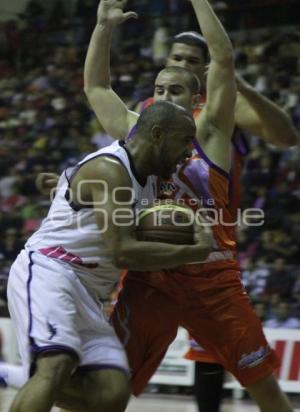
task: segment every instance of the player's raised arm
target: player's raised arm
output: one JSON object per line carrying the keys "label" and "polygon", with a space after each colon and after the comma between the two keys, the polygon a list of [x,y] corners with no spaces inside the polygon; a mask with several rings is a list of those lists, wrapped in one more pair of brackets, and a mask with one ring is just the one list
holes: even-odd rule
{"label": "player's raised arm", "polygon": [[98,119],[108,134],[116,138],[126,138],[131,128],[136,122],[138,114],[130,111],[116,93],[111,89],[110,74],[110,53],[112,33],[115,27],[130,18],[135,18],[138,16],[133,12],[124,12],[123,10],[127,2],[126,0],[102,0],[99,5],[97,15],[97,22],[90,41],[86,58],[84,70],[84,89],[88,99]]}
{"label": "player's raised arm", "polygon": [[234,64],[233,49],[229,38],[222,25],[207,0],[191,0],[194,9],[203,35],[206,39],[211,59],[207,76],[207,100],[204,109],[197,122],[197,137],[202,147],[206,154],[212,161],[225,170],[229,170],[230,162],[229,148],[234,126],[234,110],[236,98],[236,85],[234,75]]}
{"label": "player's raised arm", "polygon": [[236,124],[244,131],[251,133],[261,138],[268,143],[281,147],[287,147],[300,144],[300,138],[299,133],[294,127],[290,118],[287,113],[267,98],[259,93],[243,79],[239,77],[236,77],[238,92],[235,116]]}

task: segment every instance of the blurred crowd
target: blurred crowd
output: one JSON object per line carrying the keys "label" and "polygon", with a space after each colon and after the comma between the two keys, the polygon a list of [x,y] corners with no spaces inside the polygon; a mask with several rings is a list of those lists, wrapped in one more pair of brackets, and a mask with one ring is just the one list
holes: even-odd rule
{"label": "blurred crowd", "polygon": [[[35,188],[35,178],[40,171],[60,172],[65,168],[73,165],[86,154],[109,144],[112,140],[99,125],[88,105],[83,92],[83,66],[88,42],[95,20],[98,0],[79,2],[56,1],[50,10],[35,0],[31,0],[22,14],[16,19],[0,24],[0,231],[0,315],[6,315],[6,284],[9,267],[31,233],[37,229],[49,206],[49,201]],[[254,136],[247,136],[250,152],[242,175],[242,208],[261,208],[264,212],[264,226],[239,226],[238,235],[242,280],[266,326],[273,327],[300,327],[300,211],[298,206],[300,198],[300,152],[298,147],[283,151],[265,145]],[[131,0],[128,6],[139,13],[140,19],[119,28],[113,40],[112,55],[112,82],[115,89],[132,109],[140,101],[152,95],[154,78],[164,63],[172,36],[183,30],[198,29],[189,2],[184,0],[155,1]],[[245,18],[234,26],[230,17],[231,0],[212,2],[231,28],[230,34],[235,48],[237,71],[257,89],[289,112],[300,130],[300,27],[274,24],[273,19],[262,28],[258,18],[256,31],[251,29],[256,23]],[[268,0],[277,4],[281,1]],[[257,3],[253,0],[248,5]]]}

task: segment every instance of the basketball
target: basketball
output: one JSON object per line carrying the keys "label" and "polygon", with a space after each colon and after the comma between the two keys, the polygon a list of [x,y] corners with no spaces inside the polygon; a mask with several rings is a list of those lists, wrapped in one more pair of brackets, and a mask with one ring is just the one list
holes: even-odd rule
{"label": "basketball", "polygon": [[192,210],[186,206],[174,204],[160,204],[155,206],[148,208],[140,213],[138,217],[138,224],[136,229],[137,239],[143,241],[149,241],[176,244],[194,244],[194,237],[193,222],[194,222]]}

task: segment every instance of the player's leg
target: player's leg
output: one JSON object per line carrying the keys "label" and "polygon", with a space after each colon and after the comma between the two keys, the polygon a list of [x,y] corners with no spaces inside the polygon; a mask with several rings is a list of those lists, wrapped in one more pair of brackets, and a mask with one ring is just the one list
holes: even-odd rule
{"label": "player's leg", "polygon": [[217,357],[227,370],[235,376],[244,387],[249,388],[249,392],[254,398],[262,412],[269,412],[268,395],[267,391],[272,391],[273,407],[272,412],[292,411],[287,399],[272,376],[273,372],[279,365],[278,360],[266,341],[262,328],[261,323],[251,305],[248,297],[240,282],[239,277],[229,272],[216,276],[212,290],[202,290],[197,299],[196,293],[193,299],[197,304],[190,309],[183,325],[198,343]]}
{"label": "player's leg", "polygon": [[199,412],[212,412],[210,411],[218,412],[220,409],[223,392],[224,368],[219,362],[219,360],[209,352],[202,347],[190,336],[190,347],[188,351],[185,355],[185,358],[195,362],[195,374],[194,393]]}
{"label": "player's leg", "polygon": [[70,379],[61,389],[56,404],[70,410],[77,410],[82,403],[84,404],[83,412],[105,411],[110,412],[121,412],[125,409],[131,393],[128,363],[124,349],[113,328],[108,322],[106,316],[101,309],[97,301],[96,302],[79,283],[77,287],[78,300],[77,307],[77,327],[81,343],[81,361],[80,365]]}
{"label": "player's leg", "polygon": [[75,373],[68,383],[64,385],[57,398],[56,404],[68,411],[91,412],[107,411],[108,412],[123,412],[126,408],[131,392],[128,374],[120,370],[110,368],[101,370],[91,371],[84,373]]}
{"label": "player's leg", "polygon": [[[116,390],[111,390],[109,395],[105,392],[100,394],[104,398],[100,405],[99,391],[93,390],[99,383],[103,383],[102,375],[98,378],[100,368],[110,369],[111,363],[104,365],[102,361],[105,351],[105,359],[112,360],[112,365],[122,357],[121,367],[128,369],[126,355],[112,328],[108,323],[99,305],[72,273],[70,268],[65,274],[63,265],[59,262],[51,262],[44,256],[37,254],[29,254],[23,253],[17,264],[10,273],[10,278],[8,287],[9,307],[16,329],[23,364],[33,364],[30,355],[35,354],[34,358],[37,362],[35,373],[18,395],[12,407],[13,412],[21,411],[46,412],[58,400],[63,389],[72,383],[71,374],[78,364],[79,358],[98,370],[94,372],[89,369],[82,379],[81,390],[77,392],[76,405],[92,411],[92,407],[88,409],[85,403],[88,399],[88,405],[96,404],[97,411],[102,404],[115,402],[110,410],[123,411],[124,398],[128,399],[128,391],[121,382],[124,372],[120,373],[122,378],[115,378],[123,395],[126,389],[126,394],[112,401],[111,394],[116,395]],[[100,335],[102,341],[107,342],[108,347],[99,348],[97,339]],[[67,406],[74,406],[73,397],[69,395]],[[107,382],[112,383],[112,379],[106,376]],[[101,352],[100,366],[97,356]],[[116,341],[111,340],[112,333]],[[128,388],[128,377],[125,382]],[[92,394],[85,396],[88,392]],[[44,355],[47,351],[48,356]]]}
{"label": "player's leg", "polygon": [[279,386],[277,380],[273,374],[260,380],[253,384],[246,387],[248,392],[252,398],[257,404],[262,412],[292,412],[293,409],[286,395],[282,391]]}
{"label": "player's leg", "polygon": [[129,364],[132,374],[132,391],[134,395],[140,394],[143,390],[158,367],[166,352],[169,345],[174,339],[177,333],[178,321],[177,317],[180,309],[176,303],[154,288],[140,282],[126,280],[114,309],[111,319],[116,332],[118,336],[125,348]]}
{"label": "player's leg", "polygon": [[199,362],[195,361],[195,375],[194,392],[199,412],[219,412],[222,399],[223,387],[224,373],[224,369],[222,365],[214,363],[203,362]]}
{"label": "player's leg", "polygon": [[73,356],[66,353],[51,353],[41,355],[37,358],[36,365],[36,370],[33,376],[21,389],[16,396],[10,409],[10,412],[46,412],[50,411],[55,402],[58,393],[60,389],[69,378],[73,370],[77,366],[78,360]]}

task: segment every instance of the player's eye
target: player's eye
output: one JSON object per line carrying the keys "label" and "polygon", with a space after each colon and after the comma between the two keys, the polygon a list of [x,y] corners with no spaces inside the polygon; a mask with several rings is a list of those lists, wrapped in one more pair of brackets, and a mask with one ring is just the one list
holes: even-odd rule
{"label": "player's eye", "polygon": [[178,95],[182,94],[183,90],[183,89],[179,87],[175,87],[171,89],[171,93],[174,95]]}
{"label": "player's eye", "polygon": [[173,60],[177,61],[181,61],[182,59],[182,57],[178,55],[174,55],[172,56]]}
{"label": "player's eye", "polygon": [[164,89],[162,88],[155,88],[155,90],[156,94],[161,95],[164,93]]}
{"label": "player's eye", "polygon": [[197,59],[189,59],[188,62],[189,64],[194,65],[199,64],[199,60]]}

